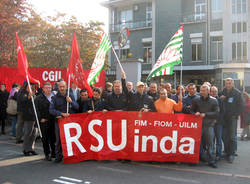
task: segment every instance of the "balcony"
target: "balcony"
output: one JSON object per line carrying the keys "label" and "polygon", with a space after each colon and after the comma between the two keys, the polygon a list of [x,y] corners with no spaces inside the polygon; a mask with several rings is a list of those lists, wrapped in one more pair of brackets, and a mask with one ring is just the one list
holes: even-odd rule
{"label": "balcony", "polygon": [[203,12],[198,14],[197,13],[193,13],[185,14],[182,15],[182,22],[183,24],[194,23],[205,22],[207,18],[206,14],[207,13]]}
{"label": "balcony", "polygon": [[152,18],[151,20],[147,20],[134,22],[135,21],[128,22],[117,24],[110,24],[110,32],[120,32],[121,29],[125,27],[129,28],[131,30],[135,29],[150,28],[152,27]]}

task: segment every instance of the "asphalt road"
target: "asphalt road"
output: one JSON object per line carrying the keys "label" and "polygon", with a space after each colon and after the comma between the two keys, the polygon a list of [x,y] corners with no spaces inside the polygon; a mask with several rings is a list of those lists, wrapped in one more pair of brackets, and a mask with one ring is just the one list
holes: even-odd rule
{"label": "asphalt road", "polygon": [[53,162],[45,161],[42,149],[41,142],[37,141],[36,146],[36,150],[40,154],[36,156],[24,157],[22,154],[22,145],[18,144],[18,145],[7,135],[0,135],[0,184],[56,184],[60,183],[69,184],[131,184],[129,183],[144,184],[196,184],[250,184],[250,141],[238,141],[238,156],[233,164],[230,164],[223,160],[218,162],[218,169],[209,168],[205,163],[201,163],[195,166],[191,166],[187,164],[181,164],[150,162],[136,162],[122,163],[116,160],[108,161],[87,161],[75,164],[65,164],[61,163],[57,164]]}

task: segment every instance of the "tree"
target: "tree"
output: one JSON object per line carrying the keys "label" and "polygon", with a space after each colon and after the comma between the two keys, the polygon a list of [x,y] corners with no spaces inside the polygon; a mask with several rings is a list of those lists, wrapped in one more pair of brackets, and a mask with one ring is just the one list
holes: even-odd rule
{"label": "tree", "polygon": [[13,45],[14,45],[13,39],[18,28],[21,24],[22,20],[26,19],[27,18],[26,14],[29,9],[26,3],[26,0],[1,0],[0,7],[0,59],[1,65],[6,65],[13,61],[13,53],[14,49]]}
{"label": "tree", "polygon": [[[50,67],[63,68],[67,67],[69,60],[71,51],[72,35],[74,31],[76,34],[83,66],[84,69],[90,69],[96,53],[98,44],[103,23],[90,21],[91,22],[85,24],[78,22],[77,17],[72,17],[68,18],[66,14],[58,13],[56,16],[43,18],[34,11],[31,6],[26,3],[26,0],[4,0],[4,4],[0,4],[0,34],[4,34],[0,39],[2,44],[0,52],[3,56],[0,59],[0,66],[16,66],[16,55],[15,32],[18,32],[28,59],[29,65],[32,67]],[[13,14],[12,19],[7,16],[7,14]],[[1,28],[4,30],[2,33]]]}

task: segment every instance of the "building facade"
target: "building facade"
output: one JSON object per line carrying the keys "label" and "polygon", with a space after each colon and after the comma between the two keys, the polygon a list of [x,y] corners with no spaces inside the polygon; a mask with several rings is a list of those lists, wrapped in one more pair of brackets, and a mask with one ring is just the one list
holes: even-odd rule
{"label": "building facade", "polygon": [[[205,81],[209,81],[217,86],[221,89],[225,78],[230,77],[234,79],[236,87],[242,90],[250,91],[250,61],[249,57],[250,53],[250,0],[110,0],[101,3],[109,9],[109,33],[114,47],[122,61],[131,62],[141,62],[141,80],[144,81],[166,45],[180,26],[184,24],[184,31],[182,73],[183,85],[192,82],[200,86]],[[178,84],[180,80],[180,74],[181,66],[175,66],[173,76],[164,76],[153,79],[158,82],[170,82],[173,84]],[[130,32],[127,43],[123,48],[119,49],[118,42],[118,35],[120,30],[125,27],[129,28]],[[112,80],[116,74],[116,66],[117,62],[113,53],[109,52],[109,64],[111,68],[107,73],[108,79]]]}

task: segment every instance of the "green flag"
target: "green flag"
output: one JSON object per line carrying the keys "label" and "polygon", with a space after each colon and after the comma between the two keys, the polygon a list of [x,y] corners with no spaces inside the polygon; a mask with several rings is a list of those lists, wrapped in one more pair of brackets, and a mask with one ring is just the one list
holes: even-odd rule
{"label": "green flag", "polygon": [[173,73],[173,69],[174,65],[177,65],[181,63],[182,62],[182,58],[183,40],[183,27],[182,25],[171,39],[164,49],[150,73],[148,77],[147,76],[147,81],[154,77],[164,75],[172,75]]}
{"label": "green flag", "polygon": [[99,75],[102,70],[104,65],[105,59],[106,54],[112,46],[110,41],[108,37],[105,33],[104,30],[103,32],[100,39],[99,47],[96,54],[94,61],[91,67],[91,68],[87,81],[89,85],[91,85],[99,81]]}

